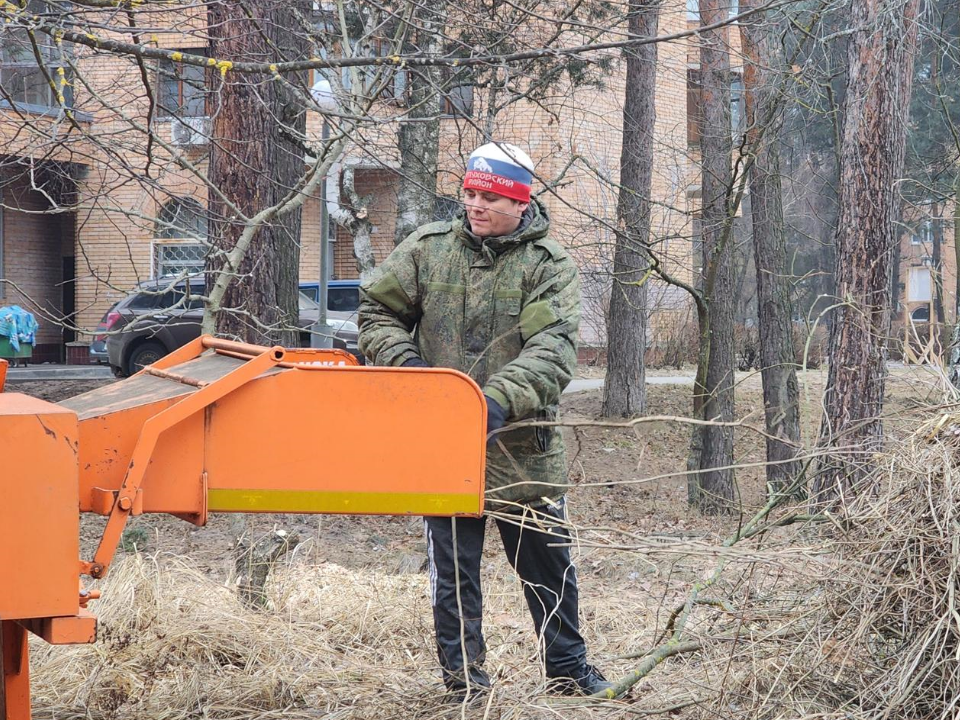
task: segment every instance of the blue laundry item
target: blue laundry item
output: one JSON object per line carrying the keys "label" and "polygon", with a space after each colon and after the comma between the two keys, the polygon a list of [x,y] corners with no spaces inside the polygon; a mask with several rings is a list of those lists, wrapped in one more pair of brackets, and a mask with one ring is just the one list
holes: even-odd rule
{"label": "blue laundry item", "polygon": [[8,306],[0,308],[0,337],[7,337],[14,351],[19,351],[21,343],[35,345],[36,330],[40,327],[33,314],[17,306]]}

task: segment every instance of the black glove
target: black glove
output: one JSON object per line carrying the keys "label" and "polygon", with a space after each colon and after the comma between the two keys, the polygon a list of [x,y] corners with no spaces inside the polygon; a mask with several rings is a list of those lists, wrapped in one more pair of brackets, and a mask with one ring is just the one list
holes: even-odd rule
{"label": "black glove", "polygon": [[505,424],[507,414],[505,409],[495,400],[488,396],[484,395],[487,405],[487,444],[490,445],[496,442],[496,436],[490,434],[506,425]]}
{"label": "black glove", "polygon": [[419,357],[414,357],[407,360],[402,363],[401,367],[417,367],[428,368],[432,366]]}

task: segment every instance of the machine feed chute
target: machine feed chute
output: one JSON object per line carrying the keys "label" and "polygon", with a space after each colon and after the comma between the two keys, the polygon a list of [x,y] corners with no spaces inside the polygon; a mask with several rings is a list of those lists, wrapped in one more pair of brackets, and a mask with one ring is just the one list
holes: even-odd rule
{"label": "machine feed chute", "polygon": [[[30,720],[27,631],[58,645],[96,641],[96,619],[85,607],[97,594],[78,589],[77,572],[101,579],[107,572],[129,516],[144,513],[168,513],[202,526],[210,512],[241,512],[477,516],[483,509],[486,408],[482,392],[470,378],[453,370],[362,367],[348,354],[333,350],[292,350],[245,345],[204,336],[128,379],[56,404],[12,393],[0,393],[0,451],[6,459],[0,508],[0,555],[8,584],[0,597],[0,720]],[[78,561],[79,511],[108,516],[99,547],[92,559]]]}

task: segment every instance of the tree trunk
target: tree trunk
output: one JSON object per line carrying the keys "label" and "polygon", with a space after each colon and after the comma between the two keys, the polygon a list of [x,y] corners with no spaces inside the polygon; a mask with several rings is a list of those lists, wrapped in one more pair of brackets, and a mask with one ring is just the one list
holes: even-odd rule
{"label": "tree trunk", "polygon": [[[709,420],[728,422],[734,419],[734,379],[735,355],[734,332],[736,304],[732,236],[733,230],[728,201],[732,185],[731,155],[732,151],[730,104],[730,64],[728,48],[729,32],[726,27],[702,33],[700,41],[700,62],[703,123],[700,145],[701,153],[701,232],[704,257],[704,298],[708,307],[708,324],[701,328],[701,343],[708,348],[701,354],[694,394],[696,416]],[[690,449],[700,448],[693,499],[701,511],[711,514],[731,511],[734,495],[734,471],[727,466],[733,465],[733,428],[716,425],[700,427],[700,439],[694,438]],[[716,0],[700,0],[701,21],[706,26],[726,18],[727,4]]]}
{"label": "tree trunk", "polygon": [[[644,412],[646,399],[644,357],[646,337],[646,252],[650,229],[650,205],[655,117],[655,88],[657,61],[657,45],[652,43],[627,52],[621,171],[618,210],[619,229],[614,259],[612,290],[607,323],[608,353],[602,413],[605,417],[632,417]],[[630,0],[628,27],[631,35],[649,37],[657,35],[660,0]]]}
{"label": "tree trunk", "polygon": [[844,304],[836,310],[830,337],[829,368],[818,444],[824,453],[814,477],[813,500],[818,507],[835,506],[865,490],[863,482],[882,443],[881,413],[885,386],[885,343],[890,327],[890,264],[893,247],[899,240],[899,182],[902,176],[917,27],[917,1],[880,0],[870,3],[852,3],[850,27],[854,29],[848,52],[848,80],[840,161],[840,197],[836,239],[836,293]]}
{"label": "tree trunk", "polygon": [[[227,70],[214,101],[209,177],[244,217],[240,216],[215,194],[210,199],[211,241],[214,248],[208,260],[208,286],[218,272],[227,271],[234,275],[217,311],[216,333],[251,343],[294,345],[297,338],[300,222],[300,208],[262,224],[236,269],[227,267],[224,253],[233,248],[255,214],[282,201],[299,182],[305,169],[302,147],[295,139],[304,137],[305,110],[294,94],[280,81]],[[272,62],[310,57],[305,35],[288,31],[297,26],[296,3],[277,0],[250,0],[242,5],[224,1],[211,3],[208,13],[213,56],[233,61]]]}
{"label": "tree trunk", "polygon": [[943,234],[943,224],[940,216],[941,206],[938,202],[934,202],[931,207],[932,223],[932,270],[934,289],[933,299],[934,303],[934,316],[931,321],[936,320],[936,327],[932,321],[930,331],[939,333],[940,329],[945,322],[945,315],[943,297],[943,269],[942,256]]}
{"label": "tree trunk", "polygon": [[268,597],[266,591],[266,584],[277,563],[289,552],[296,549],[299,543],[299,536],[295,534],[291,535],[283,530],[276,530],[256,538],[250,538],[245,515],[232,515],[230,525],[234,535],[234,555],[237,593],[241,603],[253,610],[262,610],[268,607]]}
{"label": "tree trunk", "polygon": [[[303,105],[282,82],[227,70],[215,101],[209,169],[210,180],[233,205],[211,193],[210,204],[212,252],[207,256],[208,291],[224,272],[233,276],[218,306],[206,309],[214,314],[217,334],[256,344],[293,346],[297,344],[299,253],[301,221],[300,207],[254,228],[252,218],[268,208],[279,205],[300,183],[305,167],[301,144],[306,126]],[[208,15],[213,57],[236,61],[275,62],[309,57],[305,34],[288,31],[297,25],[297,11],[306,9],[303,0],[248,0],[243,5],[225,1],[211,3]],[[240,600],[255,606],[263,603],[264,586],[273,560],[280,556],[245,546],[246,516],[237,514],[233,520]],[[234,260],[227,256],[250,231],[255,233],[243,256]]]}
{"label": "tree trunk", "polygon": [[[780,172],[779,144],[783,121],[772,73],[762,70],[771,66],[773,48],[764,16],[760,14],[740,23],[741,44],[745,58],[743,75],[746,101],[747,139],[755,157],[750,173],[750,202],[756,275],[760,342],[760,357],[765,413],[768,493],[782,493],[800,474],[800,463],[794,459],[800,442],[799,396],[792,326],[793,314],[788,280]],[[755,0],[741,0],[740,12],[753,9]]]}
{"label": "tree trunk", "polygon": [[954,387],[960,388],[960,171],[958,171],[954,179],[953,228],[954,253],[956,272],[955,289],[954,322],[949,353],[949,377]]}
{"label": "tree trunk", "polygon": [[[435,220],[435,211],[441,104],[441,89],[443,85],[442,67],[434,66],[411,70],[408,75],[408,96],[409,110],[401,120],[398,135],[400,162],[400,173],[395,244],[399,243],[420,226]],[[416,48],[410,48],[429,56],[442,55],[442,30],[445,23],[445,6],[441,4],[424,10],[419,20]]]}

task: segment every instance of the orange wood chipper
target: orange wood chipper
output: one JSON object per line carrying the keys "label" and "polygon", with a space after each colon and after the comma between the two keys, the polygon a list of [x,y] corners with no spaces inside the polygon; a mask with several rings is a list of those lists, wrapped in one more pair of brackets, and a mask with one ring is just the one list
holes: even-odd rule
{"label": "orange wood chipper", "polygon": [[[334,350],[289,350],[236,343],[203,336],[128,379],[56,404],[14,393],[0,393],[0,557],[4,579],[0,594],[0,720],[30,720],[28,632],[56,645],[96,642],[97,620],[86,606],[100,595],[78,584],[78,574],[100,579],[106,574],[129,516],[145,513],[168,513],[202,526],[211,512],[317,513],[476,516],[482,513],[486,412],[483,394],[470,378],[452,370],[361,367],[350,354]],[[92,559],[79,561],[80,511],[107,516],[102,538]],[[0,391],[7,367],[0,361]],[[337,449],[318,455],[318,447]]]}

